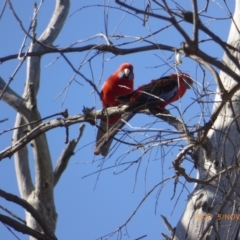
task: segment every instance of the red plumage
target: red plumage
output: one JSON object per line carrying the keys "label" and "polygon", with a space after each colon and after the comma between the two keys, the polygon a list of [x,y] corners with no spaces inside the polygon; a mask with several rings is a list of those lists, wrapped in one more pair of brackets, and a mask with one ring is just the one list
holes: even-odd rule
{"label": "red plumage", "polygon": [[[120,105],[120,103],[117,99],[117,97],[131,93],[133,90],[134,78],[133,67],[131,64],[127,63],[122,63],[115,73],[110,76],[105,82],[103,85],[101,93],[101,99],[103,108],[106,108]],[[106,132],[110,129],[113,124],[120,119],[121,115],[114,115],[114,116],[103,118],[101,119],[100,128],[98,131],[96,141],[96,146],[94,152],[95,155],[101,154],[105,157],[108,153],[112,140],[107,143],[109,144],[103,147],[105,148],[98,149],[98,143]]]}
{"label": "red plumage", "polygon": [[168,76],[162,77],[156,80],[153,80],[149,83],[141,86],[136,90],[131,93],[117,97],[116,100],[129,106],[124,110],[127,112],[135,111],[139,111],[145,109],[158,108],[162,110],[169,104],[181,98],[185,94],[186,90],[192,86],[193,82],[192,78],[188,74],[184,73],[179,73],[177,74],[172,74]]}

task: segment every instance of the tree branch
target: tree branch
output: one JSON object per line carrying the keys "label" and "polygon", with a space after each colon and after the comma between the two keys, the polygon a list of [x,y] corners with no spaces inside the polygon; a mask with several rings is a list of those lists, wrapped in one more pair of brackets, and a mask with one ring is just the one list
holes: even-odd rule
{"label": "tree branch", "polygon": [[95,118],[99,119],[102,117],[110,116],[123,113],[126,107],[122,106],[124,107],[114,107],[108,108],[108,112],[107,116],[106,113],[101,110],[94,112],[88,111],[83,114],[72,116],[65,118],[60,118],[44,123],[42,123],[38,125],[30,131],[23,136],[10,147],[7,148],[1,152],[0,153],[0,159],[2,159],[6,157],[10,157],[15,153],[17,152],[26,145],[26,144],[35,139],[47,131],[55,128],[64,126],[67,127],[74,124],[84,122],[88,122],[92,124],[95,123]]}
{"label": "tree branch", "polygon": [[170,22],[171,22],[171,18],[167,17],[152,13],[153,12],[147,12],[147,14],[145,10],[143,10],[139,9],[125,3],[120,1],[121,0],[115,0],[115,2],[121,6],[122,6],[133,11],[137,14],[139,14],[139,13],[144,15],[148,14],[147,15],[163,20]]}
{"label": "tree branch", "polygon": [[17,196],[6,192],[0,189],[0,196],[8,201],[13,202],[21,206],[32,215],[35,220],[36,220],[43,230],[47,235],[52,236],[53,239],[57,239],[56,238],[51,230],[46,224],[43,220],[42,218],[36,210],[28,202],[23,199],[22,199]]}
{"label": "tree branch", "polygon": [[[206,62],[211,64],[215,66],[219,69],[223,71],[232,77],[235,81],[240,82],[240,77],[233,71],[221,61],[219,61],[210,56],[198,49],[198,47],[189,37],[186,33],[180,26],[174,17],[174,15],[181,17],[186,21],[191,23],[195,22],[192,11],[191,13],[182,11],[182,15],[177,14],[172,11],[168,6],[166,2],[167,1],[163,1],[165,5],[165,9],[171,17],[170,18],[166,17],[150,12],[146,13],[146,11],[139,9],[122,2],[118,0],[116,0],[116,3],[126,8],[136,12],[136,13],[140,13],[144,15],[147,14],[150,16],[164,20],[169,22],[172,23],[182,36],[185,38],[186,42],[187,43],[183,44],[183,48],[180,52],[180,53],[185,54],[191,58],[196,61],[196,60],[200,58],[204,60]],[[217,36],[211,31],[204,26],[200,21],[197,22],[199,29],[200,29],[212,37],[214,41],[216,41],[225,51],[227,55],[233,62],[236,66],[240,66],[237,59],[232,56],[228,49],[226,47],[226,43],[225,43]],[[190,14],[190,18],[189,20],[189,16]]]}
{"label": "tree branch", "polygon": [[153,50],[160,50],[158,49],[174,52],[178,49],[177,48],[170,46],[156,43],[156,44],[133,48],[120,48],[110,45],[104,45],[106,44],[100,45],[93,45],[95,44],[87,45],[82,47],[78,47],[56,48],[52,46],[47,46],[46,44],[43,48],[33,52],[21,53],[20,55],[16,54],[15,54],[0,58],[0,63],[2,63],[9,60],[17,59],[18,57],[29,56],[42,56],[46,54],[55,53],[67,53],[82,52],[91,50],[95,50],[101,52],[108,52],[112,53],[116,55],[124,55]]}
{"label": "tree branch", "polygon": [[[32,143],[33,147],[33,152],[35,164],[36,184],[35,183],[34,195],[28,188],[26,181],[22,181],[25,177],[25,171],[27,168],[27,175],[29,171],[27,153],[27,149],[26,146],[23,150],[15,152],[15,157],[17,177],[20,190],[23,190],[20,195],[24,195],[36,210],[40,212],[46,222],[53,231],[55,230],[57,217],[55,210],[53,191],[54,184],[53,173],[51,158],[47,139],[45,134],[41,134],[36,138],[34,138]],[[46,29],[37,41],[33,41],[29,49],[29,52],[38,52],[43,50],[45,45],[49,45],[51,46],[59,34],[64,24],[67,17],[70,5],[70,0],[56,0],[55,10],[54,11],[51,19]],[[41,57],[39,56],[28,58],[27,65],[27,76],[26,83],[23,95],[31,109],[31,115],[29,119],[29,122],[41,120],[40,114],[37,109],[36,98],[39,89],[40,79],[40,65]],[[38,231],[42,231],[39,226],[31,216],[27,215],[27,222],[29,226]],[[18,142],[20,137],[24,138],[23,132],[19,129],[14,131],[14,141]],[[18,114],[16,121],[15,127],[19,127],[19,124],[24,124],[22,117]],[[38,124],[29,125],[32,129],[38,126]],[[31,193],[30,196],[26,196],[27,193]]]}
{"label": "tree branch", "polygon": [[[238,61],[239,60],[234,57],[229,50],[229,49],[239,52],[239,49],[235,48],[231,45],[230,44],[223,41],[222,40],[222,39],[212,32],[209,28],[205,27],[199,19],[198,20],[198,25],[197,23],[198,28],[204,32],[212,38],[214,42],[219,44],[222,48],[226,54],[233,63],[240,68],[240,66]],[[183,20],[189,23],[195,24],[194,22],[194,18],[195,18],[193,13],[188,11],[181,11],[182,15],[180,15],[176,14],[184,19]]]}
{"label": "tree branch", "polygon": [[70,6],[70,1],[68,0],[57,0],[56,3],[55,7],[54,12],[50,21],[47,27],[43,33],[38,40],[40,42],[44,44],[45,45],[49,45],[51,46],[52,44],[58,36],[62,29],[67,18],[69,12]]}
{"label": "tree branch", "polygon": [[2,99],[8,104],[12,107],[26,119],[28,119],[30,114],[28,108],[26,107],[26,103],[25,99],[24,99],[11,89],[0,76],[0,95],[2,95]]}
{"label": "tree branch", "polygon": [[[14,159],[16,175],[18,182],[18,186],[20,194],[23,199],[27,199],[34,189],[34,186],[32,180],[30,171],[28,154],[28,150],[26,146],[23,146],[19,151],[15,152]],[[15,126],[18,130],[13,131],[13,145],[23,136],[25,135],[27,131],[27,127],[26,122],[21,115],[16,115],[18,116],[15,123],[14,128]],[[20,126],[25,125],[25,128]]]}
{"label": "tree branch", "polygon": [[53,239],[51,240],[56,240],[56,238],[53,238],[45,235],[37,231],[36,231],[29,227],[7,216],[0,214],[0,221],[5,224],[6,224],[11,227],[15,229],[16,231],[21,232],[24,234],[30,235],[31,236],[39,240],[48,240]]}
{"label": "tree branch", "polygon": [[195,46],[198,46],[198,21],[199,23],[198,16],[198,7],[197,2],[196,0],[192,0],[193,12],[193,41]]}
{"label": "tree branch", "polygon": [[[105,111],[99,110],[95,112],[92,112],[91,109],[84,109],[84,114],[77,115],[64,118],[59,118],[45,123],[41,123],[26,134],[21,138],[12,146],[7,148],[0,153],[0,160],[6,157],[11,157],[13,153],[17,152],[17,151],[23,147],[28,143],[47,131],[54,128],[59,127],[66,126],[70,126],[74,124],[84,122],[88,122],[95,125],[95,119],[99,119],[103,117],[107,117],[118,114],[124,114],[124,109],[128,106],[122,106],[120,107],[114,107],[108,108],[107,114]],[[203,143],[208,133],[215,121],[219,113],[225,104],[233,95],[239,88],[240,85],[236,84],[229,92],[223,94],[223,102],[220,103],[219,106],[212,115],[210,121],[205,124],[201,129],[204,130],[204,134],[201,137],[198,142],[199,144]],[[193,141],[192,136],[186,129],[184,124],[180,121],[171,115],[162,115],[161,112],[158,116],[158,113],[156,116],[162,119],[167,122],[171,125],[175,127],[178,131],[183,133],[190,134],[187,138],[190,144]],[[102,142],[102,146],[109,138],[109,136],[114,136],[115,134],[125,123],[124,121],[116,123],[119,124],[114,128],[115,130]]]}
{"label": "tree branch", "polygon": [[223,62],[216,59],[207,54],[199,49],[198,49],[196,53],[196,50],[191,48],[192,47],[187,44],[183,44],[183,49],[179,51],[180,53],[185,54],[189,57],[198,62],[201,63],[201,60],[203,60],[208,63],[211,64],[227,74],[235,81],[239,83],[240,83],[240,77],[236,72],[232,70],[225,64]]}
{"label": "tree branch", "polygon": [[65,169],[66,169],[69,161],[71,157],[74,153],[74,151],[77,145],[83,134],[84,128],[85,130],[85,126],[84,124],[80,126],[79,131],[80,129],[79,135],[77,139],[74,139],[68,143],[60,157],[57,161],[56,167],[54,171],[54,186],[56,186]]}
{"label": "tree branch", "polygon": [[157,117],[163,120],[168,123],[168,124],[173,126],[177,131],[182,134],[182,136],[186,138],[188,143],[191,144],[195,143],[196,142],[194,137],[192,133],[188,130],[186,125],[180,120],[176,117],[172,115],[171,115],[169,111],[165,109],[165,110],[161,112],[156,108],[157,109],[151,109],[150,111]]}

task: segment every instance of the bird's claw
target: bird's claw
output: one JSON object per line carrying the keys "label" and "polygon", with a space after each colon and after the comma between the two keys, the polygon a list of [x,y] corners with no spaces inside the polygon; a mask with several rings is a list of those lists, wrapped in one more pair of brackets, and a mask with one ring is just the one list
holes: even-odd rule
{"label": "bird's claw", "polygon": [[91,112],[96,108],[94,107],[90,108],[83,106],[83,108],[82,112],[85,114],[93,113]]}

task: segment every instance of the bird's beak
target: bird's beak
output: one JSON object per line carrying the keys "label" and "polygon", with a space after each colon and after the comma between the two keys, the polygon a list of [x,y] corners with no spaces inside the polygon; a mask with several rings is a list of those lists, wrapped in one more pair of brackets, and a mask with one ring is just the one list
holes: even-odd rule
{"label": "bird's beak", "polygon": [[125,68],[123,71],[125,76],[128,77],[131,71],[129,68]]}

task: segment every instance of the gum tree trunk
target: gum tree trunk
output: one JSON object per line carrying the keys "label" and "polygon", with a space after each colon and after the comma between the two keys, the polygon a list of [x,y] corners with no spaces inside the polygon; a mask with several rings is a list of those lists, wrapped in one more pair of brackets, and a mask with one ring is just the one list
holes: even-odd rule
{"label": "gum tree trunk", "polygon": [[[176,228],[174,239],[186,239],[190,240],[201,239],[237,239],[240,221],[239,207],[240,199],[240,183],[239,168],[238,164],[239,160],[240,140],[240,91],[237,90],[230,100],[226,101],[211,129],[208,134],[209,144],[208,151],[201,149],[198,153],[197,158],[198,164],[199,180],[205,180],[204,184],[198,183],[189,197],[185,211]],[[230,50],[231,54],[239,61],[239,40],[240,18],[240,1],[236,0],[234,18],[231,25],[229,36],[227,43],[235,47],[236,51]],[[239,83],[235,80],[231,78],[225,73],[222,70],[219,74],[221,80],[226,91],[229,91],[234,88],[239,89]],[[229,58],[226,54],[223,57],[223,62],[236,73],[239,74],[239,69]],[[213,114],[223,101],[220,93],[216,94],[215,101],[213,108]],[[210,182],[205,181],[213,178]]]}
{"label": "gum tree trunk", "polygon": [[[54,176],[49,148],[46,136],[44,133],[31,142],[31,143],[35,165],[35,183],[32,181],[29,167],[28,150],[27,145],[14,154],[16,174],[21,197],[34,207],[42,218],[52,236],[54,236],[54,232],[56,227],[57,215],[55,210],[54,195]],[[37,57],[28,57],[27,62],[27,75],[25,87],[23,95],[24,102],[23,109],[17,115],[15,125],[16,129],[13,135],[13,144],[25,134],[26,128],[17,128],[24,124],[39,121],[35,124],[30,125],[28,131],[34,128],[41,123],[41,116],[38,110],[36,98],[39,89],[40,81],[40,73],[41,57],[35,56]],[[47,27],[41,36],[37,39],[32,41],[29,52],[37,52],[45,49],[46,47],[51,46],[63,27],[64,22],[67,17],[70,4],[70,0],[56,0],[56,4],[54,12],[50,21]],[[30,214],[26,212],[26,218],[27,226],[39,232],[43,231],[35,219]],[[37,17],[32,21],[33,25]]]}

